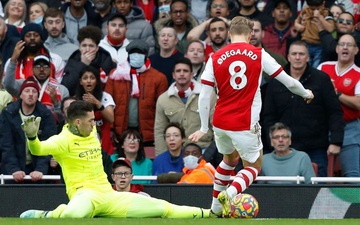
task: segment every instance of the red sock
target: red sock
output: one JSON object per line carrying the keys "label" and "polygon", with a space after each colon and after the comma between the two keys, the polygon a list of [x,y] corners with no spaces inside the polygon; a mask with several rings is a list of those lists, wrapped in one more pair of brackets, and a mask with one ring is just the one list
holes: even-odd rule
{"label": "red sock", "polygon": [[227,165],[224,161],[222,161],[217,168],[215,174],[214,182],[213,195],[214,198],[217,198],[218,194],[223,190],[225,190],[227,186],[230,182],[230,177],[235,167]]}
{"label": "red sock", "polygon": [[258,169],[257,169],[253,167],[245,167],[245,168],[239,171],[235,177],[234,181],[232,182],[231,186],[232,186],[237,190],[232,189],[231,192],[237,192],[235,193],[231,193],[232,196],[234,196],[239,193],[241,193],[249,187],[257,177],[259,173]]}

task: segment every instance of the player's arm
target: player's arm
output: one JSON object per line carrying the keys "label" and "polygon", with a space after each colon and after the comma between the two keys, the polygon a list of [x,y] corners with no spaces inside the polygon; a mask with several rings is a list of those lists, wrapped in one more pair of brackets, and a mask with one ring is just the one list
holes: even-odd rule
{"label": "player's arm", "polygon": [[309,104],[314,97],[314,96],[310,90],[305,89],[301,83],[297,80],[288,75],[276,61],[274,58],[269,55],[266,51],[262,50],[262,63],[264,71],[269,74],[271,78],[275,78],[276,79],[287,87],[291,92],[304,98],[307,102]]}

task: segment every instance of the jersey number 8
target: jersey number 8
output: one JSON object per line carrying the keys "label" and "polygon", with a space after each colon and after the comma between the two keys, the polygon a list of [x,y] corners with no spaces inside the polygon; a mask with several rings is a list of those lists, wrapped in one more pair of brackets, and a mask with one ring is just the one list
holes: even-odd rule
{"label": "jersey number 8", "polygon": [[[235,61],[231,63],[229,67],[229,73],[231,76],[230,80],[230,84],[235,90],[239,90],[245,87],[247,83],[247,78],[245,74],[247,67],[246,69],[246,64],[242,61]],[[240,69],[237,73],[235,70],[236,67],[240,67]],[[239,79],[241,79],[241,82],[239,83],[235,82]]]}

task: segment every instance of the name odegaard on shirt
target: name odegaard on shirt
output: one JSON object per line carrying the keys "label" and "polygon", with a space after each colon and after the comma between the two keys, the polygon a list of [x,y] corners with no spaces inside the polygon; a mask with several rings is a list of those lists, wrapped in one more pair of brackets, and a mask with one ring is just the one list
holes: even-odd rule
{"label": "name odegaard on shirt", "polygon": [[247,56],[248,57],[253,60],[256,60],[258,57],[259,56],[250,50],[249,52],[247,49],[245,49],[242,51],[239,49],[235,50],[230,50],[225,52],[218,58],[217,63],[220,65],[227,59],[232,56],[241,55]]}

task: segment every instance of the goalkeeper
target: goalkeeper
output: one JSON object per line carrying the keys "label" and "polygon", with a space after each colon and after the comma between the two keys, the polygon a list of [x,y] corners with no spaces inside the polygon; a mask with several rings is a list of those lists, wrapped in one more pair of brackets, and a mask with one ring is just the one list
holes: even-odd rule
{"label": "goalkeeper", "polygon": [[65,125],[61,133],[53,136],[45,141],[39,141],[37,134],[41,118],[32,117],[22,123],[22,127],[26,134],[28,141],[29,148],[32,154],[40,156],[52,155],[61,166],[66,186],[66,191],[70,200],[67,205],[62,204],[52,211],[34,210],[27,210],[20,215],[21,218],[81,218],[102,217],[114,217],[123,218],[146,217],[181,218],[204,218],[209,217],[209,209],[204,209],[196,207],[174,205],[164,200],[144,196],[128,192],[118,192],[113,190],[103,169],[102,161],[101,146],[97,134],[94,118],[93,105],[84,101],[78,100],[71,103],[67,112],[67,118],[68,124]]}

